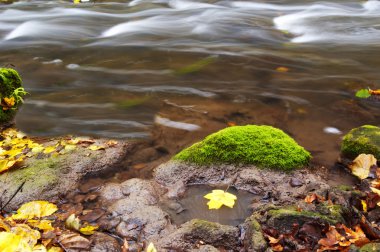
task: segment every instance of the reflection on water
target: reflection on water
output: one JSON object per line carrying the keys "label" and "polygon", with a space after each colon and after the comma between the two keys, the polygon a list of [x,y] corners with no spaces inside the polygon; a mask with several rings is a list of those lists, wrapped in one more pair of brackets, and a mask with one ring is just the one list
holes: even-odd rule
{"label": "reflection on water", "polygon": [[[222,123],[218,127],[232,123],[266,123],[282,128],[315,154],[319,161],[336,159],[341,135],[324,130],[329,127],[343,133],[353,127],[363,124],[380,124],[379,104],[353,99],[354,90],[365,87],[379,88],[380,44],[380,2],[335,1],[330,3],[314,1],[198,1],[176,0],[135,0],[131,1],[98,1],[94,3],[74,5],[67,1],[21,1],[8,5],[0,5],[0,61],[3,66],[13,64],[22,74],[26,88],[31,94],[17,118],[18,126],[28,133],[38,135],[55,135],[71,133],[120,138],[147,138],[156,118],[166,118],[171,125],[199,125],[204,132],[214,131],[212,122]],[[169,109],[167,101],[176,105],[177,110]],[[276,71],[280,66],[287,71]],[[183,112],[186,106],[193,109]]]}

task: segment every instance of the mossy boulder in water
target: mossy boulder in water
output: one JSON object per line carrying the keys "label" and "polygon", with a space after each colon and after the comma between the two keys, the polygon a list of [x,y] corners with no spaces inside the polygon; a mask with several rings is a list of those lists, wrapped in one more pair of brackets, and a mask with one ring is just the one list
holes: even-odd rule
{"label": "mossy boulder in water", "polygon": [[364,153],[365,154],[372,154],[378,159],[380,159],[380,128],[375,126],[369,125],[365,125],[360,127],[352,129],[348,134],[344,136],[343,141],[341,148],[341,151],[343,155],[349,158],[354,158],[360,154]]}
{"label": "mossy boulder in water", "polygon": [[22,102],[16,98],[21,96],[15,97],[15,90],[22,87],[22,82],[20,77],[16,71],[12,69],[6,68],[0,68],[0,97],[1,101],[0,116],[0,125],[6,124],[13,120],[13,119],[16,114],[18,108]]}
{"label": "mossy boulder in water", "polygon": [[193,163],[200,165],[206,165],[222,163],[231,164],[250,164],[264,168],[270,168],[284,170],[289,170],[303,167],[308,164],[311,156],[304,148],[297,144],[294,140],[281,130],[270,126],[246,125],[248,126],[236,126],[227,128],[208,136],[204,140],[193,145],[177,154],[173,159],[175,160]]}

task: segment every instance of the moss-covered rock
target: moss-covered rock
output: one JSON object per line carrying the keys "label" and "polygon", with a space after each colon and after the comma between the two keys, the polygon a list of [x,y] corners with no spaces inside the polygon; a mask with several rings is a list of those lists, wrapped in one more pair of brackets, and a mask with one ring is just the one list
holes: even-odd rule
{"label": "moss-covered rock", "polygon": [[360,127],[352,129],[348,134],[344,136],[342,144],[341,149],[342,154],[347,157],[353,159],[360,154],[364,153],[365,154],[372,154],[378,159],[380,159],[380,128],[375,126],[369,125],[365,125]]}
{"label": "moss-covered rock", "polygon": [[[16,71],[12,69],[6,68],[0,68],[0,96],[1,104],[5,103],[4,102],[3,98],[8,98],[12,97],[13,94],[16,89],[22,87],[22,82],[20,77]],[[17,101],[15,101],[15,105],[11,108],[8,109],[1,106],[0,111],[0,125],[7,123],[13,120],[13,119],[16,114],[18,108],[21,104],[22,103],[17,103]]]}
{"label": "moss-covered rock", "polygon": [[380,251],[380,243],[375,243],[375,242],[373,243],[369,243],[363,246],[359,251],[362,252],[371,252]]}
{"label": "moss-covered rock", "polygon": [[269,226],[274,227],[282,233],[291,231],[294,223],[296,223],[301,227],[304,223],[311,222],[325,223],[328,224],[333,225],[337,223],[346,223],[342,215],[343,213],[343,208],[338,205],[322,205],[318,211],[300,211],[295,207],[291,206],[287,207],[269,210],[267,214],[269,218],[268,217],[267,223]]}
{"label": "moss-covered rock", "polygon": [[303,167],[308,164],[311,157],[310,153],[300,146],[294,140],[281,130],[270,126],[246,125],[248,126],[238,126],[226,128],[208,136],[204,140],[193,145],[177,154],[173,159],[179,161],[183,161],[200,165],[205,165],[221,163],[234,164],[251,164],[263,168],[269,168],[285,170],[289,170]]}

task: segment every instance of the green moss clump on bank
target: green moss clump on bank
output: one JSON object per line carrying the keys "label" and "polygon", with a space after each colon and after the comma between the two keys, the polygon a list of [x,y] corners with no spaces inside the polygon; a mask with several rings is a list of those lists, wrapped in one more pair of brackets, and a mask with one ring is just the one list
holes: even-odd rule
{"label": "green moss clump on bank", "polygon": [[311,157],[310,153],[296,143],[294,140],[281,130],[270,126],[246,125],[248,126],[236,126],[227,128],[208,136],[204,140],[193,145],[177,154],[173,159],[202,165],[206,165],[222,163],[233,164],[251,164],[263,168],[270,168],[284,170],[289,170],[303,167],[308,164]]}
{"label": "green moss clump on bank", "polygon": [[[22,81],[19,75],[16,70],[7,68],[0,68],[0,100],[3,101],[3,98],[7,97],[11,97],[15,89],[22,87]],[[7,123],[11,121],[14,117],[16,115],[18,104],[16,104],[16,107],[11,109],[3,110],[1,106],[0,109],[0,124],[3,123]]]}
{"label": "green moss clump on bank", "polygon": [[360,154],[364,153],[365,154],[372,154],[378,159],[380,159],[380,128],[375,126],[369,125],[365,125],[351,130],[348,134],[344,136],[342,144],[341,149],[342,154],[347,157],[353,159]]}

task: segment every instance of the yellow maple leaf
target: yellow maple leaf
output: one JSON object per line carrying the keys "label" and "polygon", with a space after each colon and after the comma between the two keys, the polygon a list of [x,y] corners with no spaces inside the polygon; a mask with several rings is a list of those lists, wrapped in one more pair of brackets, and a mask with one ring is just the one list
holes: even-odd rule
{"label": "yellow maple leaf", "polygon": [[226,192],[222,190],[213,190],[212,193],[210,193],[204,196],[204,198],[209,199],[209,201],[207,204],[210,210],[211,209],[218,209],[223,205],[227,206],[228,207],[233,208],[234,204],[235,204],[235,200],[237,200],[237,197],[234,195],[230,193]]}
{"label": "yellow maple leaf", "polygon": [[17,251],[30,252],[32,251],[29,245],[23,241],[21,237],[13,233],[9,232],[0,232],[0,251],[3,252],[12,252]]}
{"label": "yellow maple leaf", "polygon": [[376,165],[377,160],[376,159],[372,154],[360,154],[354,159],[352,164],[349,167],[354,175],[360,178],[360,179],[364,179],[368,177],[370,172],[370,168],[374,165]]}
{"label": "yellow maple leaf", "polygon": [[33,248],[37,243],[38,239],[42,238],[41,237],[41,235],[39,231],[33,229],[29,226],[25,224],[17,224],[16,226],[11,228],[11,232],[21,237],[22,242],[26,243],[31,248]]}
{"label": "yellow maple leaf", "polygon": [[98,226],[94,226],[88,225],[79,229],[79,232],[85,235],[91,235],[95,233],[95,232],[98,228]]}
{"label": "yellow maple leaf", "polygon": [[151,242],[150,242],[146,250],[146,252],[157,252],[157,251],[153,243]]}
{"label": "yellow maple leaf", "polygon": [[9,97],[5,97],[2,102],[1,104],[3,108],[4,111],[9,109],[13,107],[15,104],[15,98],[13,97],[7,98]]}
{"label": "yellow maple leaf", "polygon": [[48,146],[44,149],[43,153],[45,154],[48,154],[56,150],[56,146]]}
{"label": "yellow maple leaf", "polygon": [[39,218],[51,215],[52,214],[58,210],[57,206],[54,204],[50,203],[47,201],[32,201],[22,205],[17,211],[17,214],[12,215],[12,219],[18,220],[19,219],[28,219]]}

